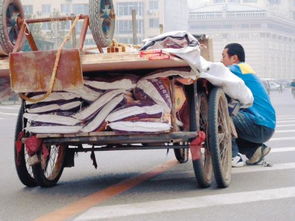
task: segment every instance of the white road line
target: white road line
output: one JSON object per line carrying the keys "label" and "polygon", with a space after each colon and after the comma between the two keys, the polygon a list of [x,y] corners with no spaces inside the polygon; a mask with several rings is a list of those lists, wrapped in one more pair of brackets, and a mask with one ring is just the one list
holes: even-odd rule
{"label": "white road line", "polygon": [[21,107],[19,106],[1,106],[0,104],[0,109],[9,109],[13,110],[18,109]]}
{"label": "white road line", "polygon": [[154,213],[173,212],[177,211],[210,207],[217,206],[229,205],[233,205],[252,202],[257,202],[271,200],[286,199],[295,197],[295,187],[286,187],[282,188],[270,189],[263,190],[242,192],[219,194],[204,196],[200,196],[167,200],[152,201],[139,203],[127,204],[122,204],[111,206],[107,206],[95,207],[90,209],[86,212],[73,220],[76,221],[81,221],[106,219],[107,218],[109,219],[119,217],[124,217],[136,215],[141,215]]}
{"label": "white road line", "polygon": [[269,142],[274,141],[284,141],[291,140],[295,140],[295,137],[281,137],[279,138],[271,138],[269,141]]}
{"label": "white road line", "polygon": [[0,112],[0,115],[4,115],[13,116],[17,116],[19,114],[17,113],[8,113]]}
{"label": "white road line", "polygon": [[294,117],[294,115],[288,114],[284,114],[282,115],[277,115],[277,118],[284,117]]}
{"label": "white road line", "polygon": [[[269,172],[281,170],[288,170],[295,169],[295,163],[283,163],[281,164],[275,164],[271,166],[273,167],[265,167],[261,165],[249,166],[247,166],[239,168],[233,168],[232,170],[232,174],[254,173],[259,172]],[[171,172],[167,174],[164,174],[158,177],[153,178],[152,181],[159,181],[173,179],[173,180],[182,179],[186,179],[195,178],[195,176],[192,170],[187,170],[183,172],[175,172],[177,173]]]}
{"label": "white road line", "polygon": [[278,148],[273,148],[271,149],[271,153],[287,152],[290,152],[295,151],[295,147],[276,147]]}
{"label": "white road line", "polygon": [[278,123],[277,128],[284,127],[295,127],[295,124],[279,124]]}
{"label": "white road line", "polygon": [[276,130],[275,133],[290,133],[295,132],[295,130]]}
{"label": "white road line", "polygon": [[295,120],[295,115],[291,115],[289,116],[277,116],[277,120]]}
{"label": "white road line", "polygon": [[258,172],[264,172],[280,170],[295,169],[295,163],[284,163],[280,164],[275,164],[271,167],[264,167],[261,165],[249,166],[238,168],[234,168],[232,171],[233,174],[247,173]]}
{"label": "white road line", "polygon": [[291,119],[292,120],[279,120],[278,119],[277,124],[286,123],[295,123],[295,120]]}

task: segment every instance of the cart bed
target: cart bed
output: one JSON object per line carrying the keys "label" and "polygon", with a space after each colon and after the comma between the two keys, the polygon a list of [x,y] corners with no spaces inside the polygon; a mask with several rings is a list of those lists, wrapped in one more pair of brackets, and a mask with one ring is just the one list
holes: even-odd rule
{"label": "cart bed", "polygon": [[[169,59],[157,60],[151,60],[147,57],[140,57],[138,52],[124,52],[120,53],[100,54],[81,54],[82,72],[106,71],[125,70],[148,69],[170,68],[179,67],[184,67],[189,65],[182,60],[175,57],[170,57]],[[9,57],[0,57],[0,77],[9,77]]]}

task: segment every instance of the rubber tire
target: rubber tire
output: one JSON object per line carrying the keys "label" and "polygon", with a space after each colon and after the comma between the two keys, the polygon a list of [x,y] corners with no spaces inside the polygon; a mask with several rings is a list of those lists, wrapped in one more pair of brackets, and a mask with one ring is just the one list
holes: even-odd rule
{"label": "rubber tire", "polygon": [[103,30],[103,20],[104,19],[100,18],[101,4],[102,1],[109,1],[111,5],[113,15],[115,14],[114,11],[114,5],[112,0],[89,0],[89,12],[90,24],[90,28],[92,32],[93,38],[96,43],[99,47],[105,47],[109,46],[112,42],[113,36],[114,36],[115,26],[115,18],[112,18],[110,22],[110,30],[108,34],[105,34]]}
{"label": "rubber tire", "polygon": [[186,163],[188,160],[188,150],[189,152],[188,148],[182,148],[178,149],[174,149],[174,153],[176,158],[179,163]]}
{"label": "rubber tire", "polygon": [[[231,179],[231,173],[232,145],[232,141],[231,132],[229,128],[229,120],[228,106],[226,98],[224,93],[222,89],[216,87],[211,90],[209,97],[209,116],[208,120],[209,126],[208,131],[210,151],[211,151],[212,162],[215,179],[218,187],[220,188],[224,188],[229,186]],[[220,152],[225,150],[224,158],[223,159]],[[223,142],[219,142],[219,137],[221,137]]]}
{"label": "rubber tire", "polygon": [[[33,176],[28,172],[27,163],[26,165],[25,152],[25,147],[26,146],[22,145],[22,149],[20,153],[19,154],[19,165],[17,162],[17,153],[16,146],[14,146],[15,165],[18,177],[23,184],[28,187],[33,187],[37,186],[37,183]],[[25,125],[25,122],[23,118],[24,110],[24,106],[23,101],[19,111],[16,125],[15,134],[15,141],[17,140],[18,136],[18,135],[23,129]]]}
{"label": "rubber tire", "polygon": [[[32,166],[33,170],[33,172],[36,182],[42,187],[51,187],[56,185],[62,174],[64,167],[64,162],[66,151],[66,147],[60,145],[58,149],[58,154],[57,158],[60,157],[59,161],[59,165],[58,165],[55,162],[54,167],[56,167],[57,166],[57,170],[54,176],[52,177],[47,177],[43,168],[41,162],[36,164]],[[46,164],[45,169],[47,168],[48,164],[48,163],[50,159],[48,159]],[[39,155],[40,159],[42,159],[42,155],[40,152]]]}
{"label": "rubber tire", "polygon": [[201,159],[192,161],[195,175],[197,182],[198,186],[202,188],[206,188],[210,186],[212,184],[213,176],[212,162],[208,143],[208,127],[207,123],[208,117],[208,99],[207,95],[203,92],[198,92],[197,107],[197,111],[196,115],[198,124],[197,127],[197,131],[201,131],[205,132],[206,136],[206,139],[202,147],[203,150],[204,148],[204,154],[205,155],[201,154]]}
{"label": "rubber tire", "polygon": [[14,45],[9,38],[8,33],[8,29],[6,23],[6,14],[8,6],[12,3],[16,5],[20,11],[20,17],[23,18],[24,18],[24,10],[20,0],[0,0],[0,55],[7,55],[14,50]]}

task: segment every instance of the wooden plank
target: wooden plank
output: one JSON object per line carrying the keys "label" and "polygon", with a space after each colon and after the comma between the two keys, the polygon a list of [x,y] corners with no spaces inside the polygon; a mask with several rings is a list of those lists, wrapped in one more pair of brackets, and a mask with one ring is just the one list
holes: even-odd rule
{"label": "wooden plank", "polygon": [[201,44],[205,47],[201,47],[201,53],[202,57],[209,61],[214,61],[213,52],[213,44],[212,39],[209,39],[208,38],[200,40],[200,44]]}
{"label": "wooden plank", "polygon": [[[131,52],[125,52],[121,53],[99,54],[81,54],[82,72],[103,71],[116,71],[125,70],[148,69],[168,68],[172,67],[184,67],[189,65],[182,60],[174,57],[170,59],[160,60],[150,60],[146,58],[139,57],[138,52],[129,53]],[[0,58],[0,77],[9,77],[9,62],[7,57],[2,57],[4,58]]]}
{"label": "wooden plank", "polygon": [[177,58],[171,57],[171,59],[157,60],[150,60],[146,58],[139,57],[138,53],[123,52],[121,53],[99,54],[86,54],[81,56],[82,65],[83,67],[83,71],[116,71],[125,70],[148,69],[154,69],[172,67],[183,67],[189,65],[182,60]]}

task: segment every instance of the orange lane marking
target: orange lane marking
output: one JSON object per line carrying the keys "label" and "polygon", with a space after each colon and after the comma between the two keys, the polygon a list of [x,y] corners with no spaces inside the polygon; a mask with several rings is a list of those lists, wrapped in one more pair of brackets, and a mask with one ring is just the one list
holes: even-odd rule
{"label": "orange lane marking", "polygon": [[179,163],[175,160],[171,160],[159,166],[148,172],[130,179],[126,180],[114,185],[107,188],[101,191],[92,194],[66,206],[62,208],[40,217],[33,221],[63,221],[81,213],[94,206],[117,195],[134,187],[145,181],[154,177],[164,172],[177,165]]}

